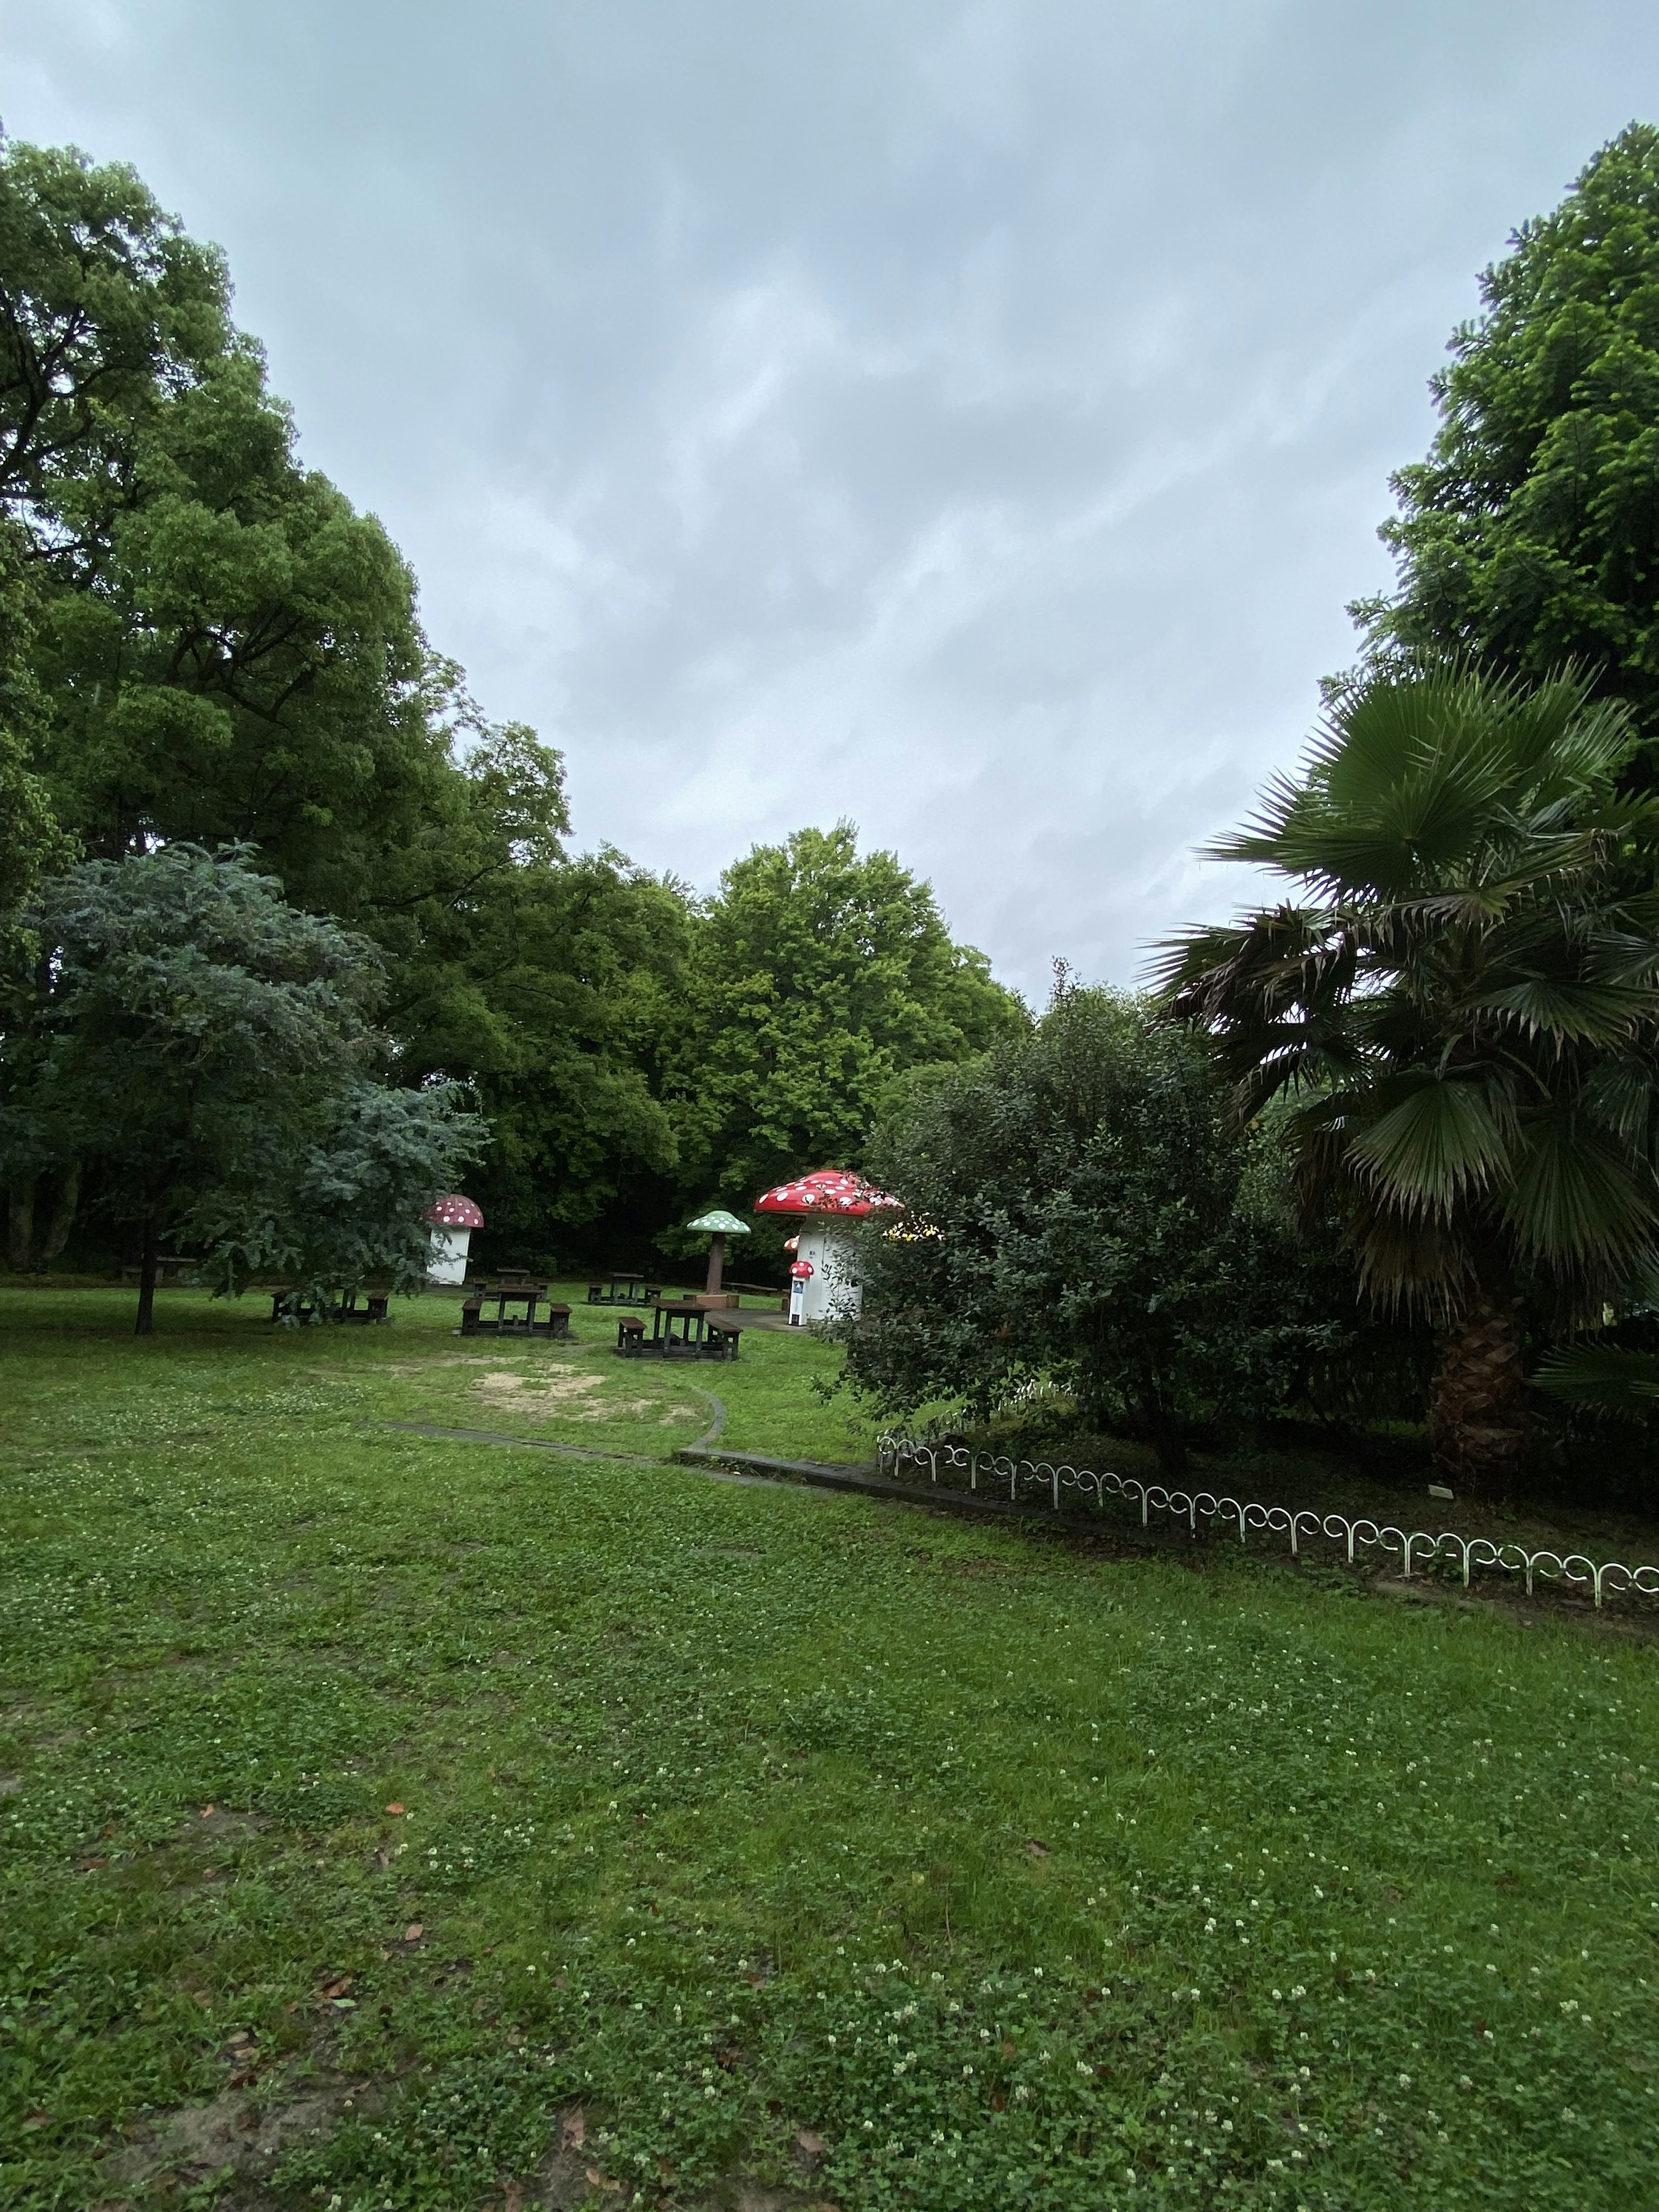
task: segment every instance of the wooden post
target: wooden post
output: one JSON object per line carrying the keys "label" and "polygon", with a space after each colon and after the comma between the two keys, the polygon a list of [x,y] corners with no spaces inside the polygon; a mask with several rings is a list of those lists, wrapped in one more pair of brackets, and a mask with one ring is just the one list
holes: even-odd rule
{"label": "wooden post", "polygon": [[725,1231],[714,1231],[711,1236],[705,1290],[705,1294],[717,1293],[721,1288],[725,1246]]}

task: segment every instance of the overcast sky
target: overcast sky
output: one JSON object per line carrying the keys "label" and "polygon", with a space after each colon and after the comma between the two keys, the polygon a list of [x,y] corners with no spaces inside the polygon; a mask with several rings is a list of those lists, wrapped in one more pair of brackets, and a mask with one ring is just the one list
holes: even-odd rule
{"label": "overcast sky", "polygon": [[263,338],[310,461],[384,520],[420,575],[425,623],[494,717],[526,719],[567,750],[578,836],[708,887],[752,842],[846,816],[933,880],[952,928],[1039,998],[1056,953],[1091,977],[1132,980],[1150,938],[1231,908],[1249,886],[1192,848],[1240,817],[1267,771],[1294,761],[1317,710],[1317,678],[1352,657],[1345,602],[1386,583],[1387,476],[1431,434],[1425,381],[1512,227],[1554,204],[1593,149],[1635,116],[1659,118],[1659,14],[1644,0],[5,0],[0,9],[0,113],[11,134],[133,161],[166,204],[229,252],[240,321]]}

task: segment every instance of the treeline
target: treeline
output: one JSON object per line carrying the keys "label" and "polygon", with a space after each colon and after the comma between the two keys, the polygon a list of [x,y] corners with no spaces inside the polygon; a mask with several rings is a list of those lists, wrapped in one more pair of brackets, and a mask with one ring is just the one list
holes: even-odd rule
{"label": "treeline", "polygon": [[[415,579],[384,527],[297,458],[293,418],[269,387],[260,348],[233,323],[226,264],[161,211],[131,169],[12,142],[0,147],[0,903],[8,946],[0,1143],[12,1267],[106,1256],[138,1233],[107,1143],[70,1154],[24,1098],[44,1028],[69,1018],[53,984],[41,884],[185,846],[271,879],[292,908],[333,921],[372,950],[380,1081],[411,1092],[459,1084],[489,1127],[489,1146],[468,1178],[486,1213],[485,1257],[539,1266],[673,1251],[672,1224],[709,1201],[743,1210],[765,1185],[802,1168],[854,1158],[891,1083],[917,1064],[963,1060],[1025,1025],[1026,1012],[974,951],[952,944],[929,891],[888,854],[860,854],[853,829],[808,830],[736,863],[708,901],[608,849],[574,850],[561,755],[522,725],[491,723],[421,626]],[[745,1264],[763,1269],[777,1260],[777,1233],[756,1235]]]}

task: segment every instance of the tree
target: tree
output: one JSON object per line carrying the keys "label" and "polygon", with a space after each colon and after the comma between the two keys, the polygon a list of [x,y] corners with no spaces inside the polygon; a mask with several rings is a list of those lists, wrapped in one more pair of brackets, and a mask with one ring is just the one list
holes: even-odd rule
{"label": "tree", "polygon": [[567,822],[560,757],[520,726],[490,726],[465,694],[459,669],[432,651],[417,621],[414,579],[382,527],[296,459],[290,413],[268,390],[261,349],[229,323],[223,257],[186,239],[127,168],[11,143],[0,147],[0,495],[14,559],[0,567],[0,611],[30,690],[27,762],[60,827],[93,856],[115,860],[167,839],[252,846],[296,904],[348,919],[392,953],[394,1011],[434,1019],[444,1057],[474,1049],[489,1015],[454,945],[496,876],[556,864]]}
{"label": "tree", "polygon": [[1372,665],[1427,652],[1471,656],[1493,672],[1539,682],[1570,659],[1587,672],[1596,694],[1626,701],[1648,744],[1659,741],[1659,128],[1634,124],[1595,156],[1559,210],[1515,234],[1512,252],[1482,275],[1483,315],[1453,334],[1450,362],[1431,384],[1443,421],[1428,459],[1391,479],[1401,512],[1380,532],[1399,564],[1395,593],[1354,606]]}
{"label": "tree", "polygon": [[885,851],[860,856],[855,829],[844,823],[830,831],[800,830],[780,847],[757,847],[728,870],[692,930],[686,970],[684,1027],[670,1059],[665,1087],[680,1130],[681,1185],[684,1196],[744,1208],[762,1189],[805,1168],[856,1163],[881,1102],[897,1076],[922,1064],[958,1062],[1030,1025],[1022,1001],[991,978],[984,955],[951,942],[930,890]]}
{"label": "tree", "polygon": [[[672,1162],[673,1138],[633,1055],[639,980],[580,919],[599,899],[623,943],[638,942],[640,912],[683,905],[610,857],[565,867],[568,819],[561,757],[520,725],[492,726],[421,632],[412,576],[380,526],[296,459],[289,411],[268,392],[260,349],[230,324],[222,257],[187,240],[129,170],[12,143],[0,149],[0,490],[9,532],[0,563],[0,798],[19,801],[0,828],[0,896],[81,850],[113,862],[167,841],[248,847],[298,906],[343,918],[386,953],[383,1012],[405,1084],[435,1076],[487,1081],[503,1115],[494,1176],[507,1227],[545,1247],[547,1218],[584,1218],[631,1170]],[[20,1165],[10,1192],[13,1241],[21,1265],[34,1252],[35,1176]]]}
{"label": "tree", "polygon": [[150,1332],[157,1257],[164,1235],[202,1239],[222,1286],[234,1288],[248,1264],[291,1267],[319,1291],[354,1287],[370,1269],[416,1276],[425,1242],[417,1217],[486,1135],[449,1086],[389,1094],[373,1080],[385,1043],[371,1024],[384,981],[375,949],[332,922],[296,911],[240,854],[173,845],[119,862],[88,862],[43,884],[23,921],[36,937],[34,1019],[4,1039],[3,1164],[9,1176],[66,1160],[89,1162],[100,1205],[114,1221],[137,1224],[143,1257],[137,1331]]}
{"label": "tree", "polygon": [[494,1139],[476,1191],[486,1216],[489,1249],[538,1265],[554,1264],[593,1236],[612,1233],[620,1211],[642,1192],[665,1211],[665,1185],[679,1159],[673,1118],[660,1096],[664,1046],[679,1022],[679,986],[690,923],[688,902],[679,890],[607,851],[501,880],[476,917],[470,957],[488,977],[491,1041],[473,1079]]}
{"label": "tree", "polygon": [[982,1419],[1037,1376],[1070,1387],[1091,1426],[1146,1435],[1167,1473],[1181,1473],[1192,1424],[1221,1411],[1263,1410],[1288,1396],[1301,1370],[1339,1334],[1300,1284],[1278,1152],[1271,1137],[1229,1125],[1224,1089],[1200,1039],[1158,1022],[1143,1000],[1062,984],[1037,1029],[966,1066],[921,1079],[871,1139],[868,1170],[906,1208],[897,1221],[878,1216],[862,1238],[863,1312],[841,1328],[851,1379],[890,1414],[908,1411],[934,1397],[960,1397]]}
{"label": "tree", "polygon": [[0,138],[0,505],[30,526],[41,550],[70,550],[131,494],[138,428],[234,350],[228,274],[220,252],[187,239],[126,165],[94,166],[75,149],[45,149]]}
{"label": "tree", "polygon": [[1659,988],[1659,899],[1649,890],[1658,824],[1652,803],[1616,794],[1633,741],[1627,713],[1564,676],[1531,690],[1467,670],[1378,675],[1340,696],[1316,734],[1302,775],[1271,786],[1256,820],[1214,854],[1274,869],[1312,895],[1174,941],[1162,975],[1170,1011],[1206,1030],[1230,1077],[1241,1124],[1287,1094],[1304,1202],[1340,1209],[1370,1298],[1382,1309],[1427,1311],[1443,1330],[1430,1433],[1441,1460],[1471,1489],[1500,1492],[1521,1468],[1528,1431],[1517,1308],[1529,1285],[1548,1294],[1564,1326],[1592,1318],[1651,1251],[1659,1206],[1655,1164]]}

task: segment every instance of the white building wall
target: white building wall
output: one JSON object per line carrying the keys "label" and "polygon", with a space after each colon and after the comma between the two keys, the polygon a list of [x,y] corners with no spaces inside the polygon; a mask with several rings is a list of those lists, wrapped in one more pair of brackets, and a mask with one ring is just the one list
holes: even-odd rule
{"label": "white building wall", "polygon": [[821,1322],[860,1312],[861,1305],[861,1283],[856,1273],[855,1249],[856,1224],[839,1221],[815,1222],[809,1220],[801,1229],[797,1257],[811,1264],[814,1272],[805,1283],[801,1308],[802,1322]]}

